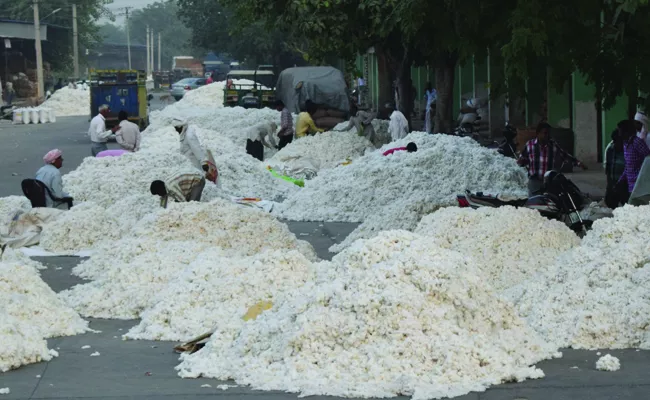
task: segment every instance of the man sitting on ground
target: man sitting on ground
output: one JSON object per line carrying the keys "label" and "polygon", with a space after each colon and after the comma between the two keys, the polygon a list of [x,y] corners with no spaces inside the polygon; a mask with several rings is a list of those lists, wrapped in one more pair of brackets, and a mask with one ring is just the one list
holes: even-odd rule
{"label": "man sitting on ground", "polygon": [[401,147],[390,149],[384,152],[383,155],[386,156],[390,155],[398,151],[406,151],[410,153],[415,152],[417,152],[418,149],[416,144],[412,142],[409,142],[406,147]]}
{"label": "man sitting on ground", "polygon": [[51,196],[46,193],[45,200],[46,207],[53,208],[57,208],[61,205],[66,203],[71,207],[73,198],[67,193],[63,191],[62,178],[60,171],[63,162],[62,153],[59,149],[55,149],[48,152],[43,158],[45,165],[38,170],[36,174],[35,179],[41,182],[50,190]]}
{"label": "man sitting on ground", "polygon": [[120,129],[115,135],[117,143],[125,150],[132,152],[136,152],[140,149],[141,135],[138,125],[128,120],[128,113],[123,110],[119,112],[118,117]]}
{"label": "man sitting on ground", "polygon": [[151,183],[150,190],[153,195],[157,195],[161,197],[161,206],[166,209],[169,197],[176,202],[181,202],[200,201],[205,184],[205,178],[201,172],[192,170],[192,171],[173,173],[166,181],[156,180]]}
{"label": "man sitting on ground", "polygon": [[304,110],[298,116],[296,126],[296,138],[300,138],[304,137],[308,135],[313,135],[316,133],[323,132],[324,130],[316,126],[314,121],[313,116],[317,110],[317,106],[308,99],[305,104]]}

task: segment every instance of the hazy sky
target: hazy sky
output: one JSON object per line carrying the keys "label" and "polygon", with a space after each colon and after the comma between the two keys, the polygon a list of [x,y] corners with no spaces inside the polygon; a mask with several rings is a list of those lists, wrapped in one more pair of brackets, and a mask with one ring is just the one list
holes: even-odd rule
{"label": "hazy sky", "polygon": [[[156,0],[113,0],[113,2],[105,7],[116,14],[124,12],[123,7],[131,7],[130,13],[133,9],[142,8],[148,5],[156,2]],[[122,25],[124,24],[124,16],[120,15],[116,17],[115,24]],[[102,22],[111,22],[107,20],[99,20]]]}

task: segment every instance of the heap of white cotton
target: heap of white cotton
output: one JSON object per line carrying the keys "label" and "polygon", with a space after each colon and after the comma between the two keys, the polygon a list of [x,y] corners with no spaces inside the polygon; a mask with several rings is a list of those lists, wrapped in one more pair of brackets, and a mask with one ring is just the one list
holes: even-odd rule
{"label": "heap of white cotton", "polygon": [[156,303],[156,296],[202,252],[210,248],[224,257],[251,256],[263,251],[273,249],[296,250],[311,260],[315,259],[314,249],[307,243],[299,240],[282,224],[266,213],[221,200],[208,203],[191,203],[171,204],[168,209],[162,209],[145,217],[132,229],[131,233],[115,243],[99,247],[91,259],[74,268],[73,272],[82,277],[94,280],[90,283],[79,285],[59,294],[63,299],[84,316],[126,319],[138,318],[142,311]]}
{"label": "heap of white cotton", "polygon": [[142,322],[128,332],[126,337],[134,339],[185,341],[216,328],[215,340],[231,341],[244,323],[242,317],[250,307],[262,301],[274,302],[279,295],[289,290],[298,288],[313,278],[313,269],[309,260],[299,252],[282,250],[265,252],[249,257],[223,257],[222,252],[206,250],[193,263],[156,296],[156,304],[142,313]]}
{"label": "heap of white cotton", "polygon": [[12,261],[6,261],[0,262],[0,337],[2,337],[2,346],[0,346],[0,371],[5,371],[27,364],[51,359],[57,353],[48,351],[45,338],[78,334],[88,330],[86,321],[82,320],[76,312],[64,305],[50,288],[40,277],[38,270],[34,266],[35,262],[31,261],[25,263],[18,261],[21,257],[14,257]]}
{"label": "heap of white cotton", "polygon": [[458,396],[473,391],[482,391],[492,384],[542,377],[543,371],[530,366],[555,354],[518,316],[512,307],[495,295],[479,271],[461,254],[431,246],[429,240],[404,231],[390,231],[365,242],[358,242],[331,262],[320,263],[318,282],[287,293],[281,302],[246,324],[232,342],[213,338],[200,352],[185,356],[179,367],[181,377],[205,376],[220,379],[233,379],[239,384],[247,384],[256,389],[298,392],[302,395],[326,395],[350,397],[392,397],[405,394],[420,399]]}
{"label": "heap of white cotton", "polygon": [[360,222],[374,214],[381,213],[381,208],[388,204],[406,205],[418,201],[423,201],[440,206],[455,204],[457,193],[462,193],[465,189],[480,190],[490,193],[522,193],[526,175],[513,160],[503,157],[471,140],[443,135],[424,135],[415,133],[386,147],[399,147],[410,141],[417,142],[420,150],[414,153],[398,152],[389,156],[383,156],[381,150],[367,154],[347,166],[342,166],[324,171],[316,178],[306,183],[305,188],[288,198],[280,208],[282,216],[294,220],[306,220]]}
{"label": "heap of white cotton", "polygon": [[52,337],[72,335],[85,332],[87,328],[87,322],[81,319],[77,313],[63,304],[47,284],[42,280],[38,271],[33,265],[34,261],[27,263],[13,262],[0,262],[0,302],[3,311],[20,320],[29,323],[41,337],[48,338]]}
{"label": "heap of white cotton", "polygon": [[650,206],[633,207],[628,206],[614,210],[614,219],[603,219],[595,222],[592,230],[585,237],[580,245],[558,257],[545,275],[535,277],[521,284],[521,298],[516,299],[520,315],[526,317],[530,325],[556,346],[591,349],[606,348],[612,349],[625,348],[639,348],[650,349],[650,334],[647,327],[650,323],[650,297],[648,288],[650,280]]}
{"label": "heap of white cotton", "polygon": [[29,201],[26,197],[20,196],[10,196],[6,197],[0,197],[0,235],[7,234],[11,222],[14,215],[19,211],[27,211],[32,208]]}
{"label": "heap of white cotton", "polygon": [[149,195],[137,195],[123,198],[108,208],[101,207],[91,202],[81,203],[44,226],[40,241],[40,246],[50,251],[61,252],[72,252],[92,248],[104,243],[111,243],[128,233],[133,226],[144,216],[160,208],[159,198]]}
{"label": "heap of white cotton", "polygon": [[[185,92],[183,98],[178,103],[179,105],[205,108],[214,107],[223,107],[224,97],[224,90],[226,81],[221,81],[200,87],[197,89]],[[245,85],[241,88],[252,88],[252,85],[256,82],[246,79],[233,79],[233,85]],[[258,89],[265,90],[269,88],[267,88],[258,84]]]}
{"label": "heap of white cotton", "polygon": [[374,146],[365,138],[348,132],[336,132],[332,131],[302,138],[295,140],[277,153],[268,162],[268,164],[279,171],[291,171],[301,167],[307,163],[313,165],[317,170],[333,168],[347,161],[353,160],[363,156],[366,151],[371,151],[375,150]]}
{"label": "heap of white cotton", "polygon": [[67,86],[53,92],[51,97],[42,104],[42,107],[53,109],[56,117],[65,116],[90,115],[90,90],[74,89],[69,89]]}
{"label": "heap of white cotton", "polygon": [[[323,171],[314,179],[307,182],[304,189],[289,197],[276,211],[280,216],[293,220],[365,222],[341,244],[329,250],[339,251],[358,239],[371,237],[381,230],[394,229],[414,229],[422,215],[435,211],[438,207],[453,205],[456,201],[456,195],[468,189],[494,193],[525,194],[523,189],[526,181],[525,173],[515,162],[481,146],[468,138],[458,138],[445,135],[428,135],[421,133],[411,133],[408,137],[355,160],[352,164]],[[418,145],[419,150],[413,154],[403,151],[384,157],[382,151],[389,148],[403,146],[412,141]]]}
{"label": "heap of white cotton", "polygon": [[553,260],[562,253],[580,244],[580,239],[561,222],[549,220],[536,211],[523,208],[517,209],[513,207],[471,209],[465,208],[449,207],[426,216],[422,219],[415,232],[432,239],[435,245],[457,251],[465,255],[472,256],[480,264],[492,287],[499,291],[507,290],[540,272],[545,272],[549,266],[549,260]]}
{"label": "heap of white cotton", "polygon": [[177,151],[169,151],[164,153],[144,149],[138,152],[126,154],[119,157],[85,158],[79,168],[63,176],[64,188],[79,202],[92,202],[102,207],[107,208],[126,197],[134,195],[150,195],[149,187],[153,180],[165,178],[180,168],[185,167],[191,167],[189,160]]}

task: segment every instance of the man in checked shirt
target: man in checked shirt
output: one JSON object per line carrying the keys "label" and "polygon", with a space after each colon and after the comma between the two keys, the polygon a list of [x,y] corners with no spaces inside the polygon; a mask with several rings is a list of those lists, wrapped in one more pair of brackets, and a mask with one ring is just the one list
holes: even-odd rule
{"label": "man in checked shirt", "polygon": [[575,166],[579,166],[586,170],[586,166],[562,149],[555,141],[550,138],[550,132],[551,126],[547,123],[542,122],[537,126],[535,139],[528,141],[517,162],[522,166],[526,166],[528,170],[528,195],[532,196],[541,190],[543,186],[543,182],[545,173],[554,168],[558,159],[563,159],[572,162]]}
{"label": "man in checked shirt", "polygon": [[276,100],[276,110],[281,112],[281,121],[280,130],[278,133],[279,140],[278,149],[280,150],[290,143],[292,142],[294,134],[294,128],[292,115],[288,108],[284,104],[281,100]]}
{"label": "man in checked shirt", "polygon": [[150,190],[153,195],[157,195],[161,197],[161,207],[166,208],[170,198],[176,202],[181,202],[200,201],[205,184],[205,177],[199,171],[189,170],[188,171],[178,172],[171,175],[166,181],[156,180],[151,183]]}
{"label": "man in checked shirt", "polygon": [[637,136],[636,127],[633,121],[624,120],[618,123],[618,129],[623,141],[625,164],[625,169],[619,180],[619,184],[627,184],[627,188],[630,195],[633,191],[635,186],[645,159],[650,155],[650,150],[645,141]]}

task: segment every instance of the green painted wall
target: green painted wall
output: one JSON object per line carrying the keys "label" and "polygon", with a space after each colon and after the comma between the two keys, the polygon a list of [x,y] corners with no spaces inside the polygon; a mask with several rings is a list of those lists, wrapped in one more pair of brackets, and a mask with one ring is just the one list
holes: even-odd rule
{"label": "green painted wall", "polygon": [[571,98],[569,84],[568,82],[562,91],[559,91],[549,84],[547,85],[548,95],[548,121],[551,126],[571,128]]}
{"label": "green painted wall", "polygon": [[602,150],[604,155],[605,149],[611,138],[611,134],[617,127],[617,125],[620,121],[628,118],[627,112],[628,110],[628,101],[626,97],[619,97],[616,103],[612,109],[603,112],[602,119],[603,117],[603,135],[604,139],[602,144],[603,146]]}

